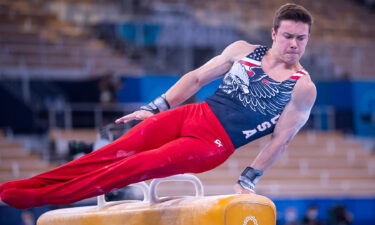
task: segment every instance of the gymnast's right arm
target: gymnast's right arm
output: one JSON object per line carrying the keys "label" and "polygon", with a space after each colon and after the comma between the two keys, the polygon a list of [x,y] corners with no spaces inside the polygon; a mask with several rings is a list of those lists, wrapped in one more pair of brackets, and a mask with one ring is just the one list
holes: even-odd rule
{"label": "gymnast's right arm", "polygon": [[147,105],[141,107],[141,109],[130,114],[122,117],[116,120],[115,123],[128,122],[134,120],[143,120],[156,113],[167,110],[172,106],[177,105],[182,103],[193,95],[203,86],[210,82],[223,76],[231,67],[236,57],[243,49],[244,41],[237,41],[226,47],[222,53],[215,57],[199,68],[187,73],[183,76],[165,93]]}

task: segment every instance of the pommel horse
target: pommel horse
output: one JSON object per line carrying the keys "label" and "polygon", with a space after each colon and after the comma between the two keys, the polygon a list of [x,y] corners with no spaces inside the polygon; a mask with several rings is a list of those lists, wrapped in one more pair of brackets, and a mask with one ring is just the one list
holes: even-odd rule
{"label": "pommel horse", "polygon": [[[228,195],[204,196],[203,186],[200,180],[195,176],[187,174],[151,180],[150,187],[144,182],[131,185],[138,187],[143,191],[144,201],[132,200],[106,202],[104,195],[97,197],[97,205],[53,210],[45,213],[37,220],[37,225],[276,225],[276,209],[274,203],[269,199],[263,196],[255,194],[245,195]],[[159,197],[157,194],[157,185],[167,181],[185,181],[192,182],[195,187],[195,196],[169,197]]]}

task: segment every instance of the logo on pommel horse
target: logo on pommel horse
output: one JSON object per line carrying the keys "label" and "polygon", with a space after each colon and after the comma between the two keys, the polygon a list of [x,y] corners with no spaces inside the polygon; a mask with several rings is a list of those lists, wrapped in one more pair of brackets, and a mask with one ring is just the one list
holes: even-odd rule
{"label": "logo on pommel horse", "polygon": [[[253,216],[247,216],[244,221],[242,225],[248,225],[248,222],[251,221],[253,222],[253,225],[258,225],[258,223],[255,217]],[[250,223],[249,225],[251,225]]]}

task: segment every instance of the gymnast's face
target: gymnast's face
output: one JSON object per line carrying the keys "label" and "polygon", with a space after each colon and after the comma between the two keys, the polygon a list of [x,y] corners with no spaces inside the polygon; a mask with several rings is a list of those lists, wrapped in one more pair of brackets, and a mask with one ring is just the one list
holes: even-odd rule
{"label": "gymnast's face", "polygon": [[301,22],[297,22],[292,20],[284,20],[280,22],[280,26],[276,32],[273,28],[272,31],[272,35],[273,43],[272,48],[280,59],[286,63],[286,64],[293,65],[299,62],[300,59],[304,53],[309,37],[309,25],[305,23]]}

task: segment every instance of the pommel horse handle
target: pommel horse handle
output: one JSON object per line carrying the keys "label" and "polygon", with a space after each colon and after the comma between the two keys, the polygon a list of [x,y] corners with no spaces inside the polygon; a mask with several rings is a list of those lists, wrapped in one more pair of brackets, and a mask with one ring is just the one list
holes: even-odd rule
{"label": "pommel horse handle", "polygon": [[[196,197],[200,197],[204,196],[204,191],[203,186],[200,180],[196,176],[189,174],[179,174],[181,175],[176,175],[164,178],[160,178],[152,180],[150,187],[144,182],[137,183],[129,185],[130,186],[136,187],[141,189],[143,193],[144,197],[143,202],[147,202],[151,205],[172,199],[174,198],[172,197],[159,197],[156,192],[157,188],[158,185],[163,182],[172,181],[183,181],[190,182],[194,184],[196,194],[195,195]],[[98,209],[101,209],[107,206],[109,202],[108,203],[105,199],[105,195],[101,195],[97,197],[97,205]],[[127,200],[123,200],[125,201],[118,201],[117,203],[127,202]]]}
{"label": "pommel horse handle", "polygon": [[163,182],[170,181],[185,181],[193,183],[195,187],[196,197],[200,197],[204,196],[204,191],[203,186],[200,180],[196,176],[189,174],[179,174],[181,175],[176,175],[164,178],[160,178],[152,180],[149,191],[150,202],[150,206],[167,200],[173,199],[173,197],[163,197],[161,198],[157,195],[156,190],[158,185]]}
{"label": "pommel horse handle", "polygon": [[[144,182],[141,182],[137,183],[129,185],[130,186],[136,187],[141,189],[143,193],[144,197],[143,202],[148,202],[150,199],[149,195],[150,191],[149,190],[149,186]],[[105,199],[105,195],[101,195],[97,197],[97,203],[98,209],[100,209],[104,208],[107,204],[108,203]],[[119,203],[128,201],[126,200],[122,201],[119,201]]]}

